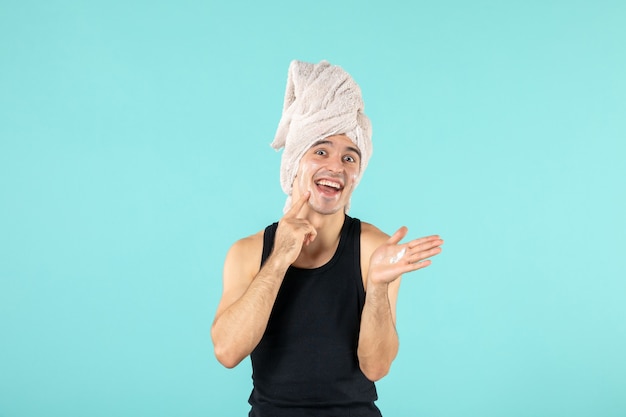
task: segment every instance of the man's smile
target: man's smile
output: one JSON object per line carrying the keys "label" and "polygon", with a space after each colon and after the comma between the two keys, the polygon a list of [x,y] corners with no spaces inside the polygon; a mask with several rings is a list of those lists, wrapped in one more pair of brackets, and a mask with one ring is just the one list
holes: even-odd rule
{"label": "man's smile", "polygon": [[324,179],[320,179],[322,180],[315,181],[316,185],[321,186],[332,188],[336,190],[341,190],[344,186],[340,183],[335,181]]}

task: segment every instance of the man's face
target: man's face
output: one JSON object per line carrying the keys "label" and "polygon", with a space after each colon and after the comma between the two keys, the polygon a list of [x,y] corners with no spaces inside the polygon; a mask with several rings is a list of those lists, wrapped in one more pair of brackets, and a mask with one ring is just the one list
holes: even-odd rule
{"label": "man's face", "polygon": [[332,214],[343,209],[348,204],[360,170],[360,151],[346,135],[335,135],[316,142],[304,155],[300,162],[293,188],[293,197],[296,201],[305,191],[310,191],[309,206],[318,213],[325,214]]}

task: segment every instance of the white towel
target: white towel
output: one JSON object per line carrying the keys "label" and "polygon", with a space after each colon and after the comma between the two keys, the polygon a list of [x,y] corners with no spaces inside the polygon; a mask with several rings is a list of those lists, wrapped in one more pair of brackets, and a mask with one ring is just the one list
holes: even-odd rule
{"label": "white towel", "polygon": [[282,116],[274,140],[271,145],[276,150],[283,148],[280,177],[282,189],[288,196],[284,211],[290,209],[293,182],[301,159],[306,151],[317,141],[333,135],[346,134],[361,151],[361,162],[359,174],[355,182],[356,187],[367,165],[372,152],[371,133],[371,125],[369,119],[363,112],[364,107],[360,88],[347,72],[341,68],[324,61],[317,64],[303,62],[294,60],[290,63]]}

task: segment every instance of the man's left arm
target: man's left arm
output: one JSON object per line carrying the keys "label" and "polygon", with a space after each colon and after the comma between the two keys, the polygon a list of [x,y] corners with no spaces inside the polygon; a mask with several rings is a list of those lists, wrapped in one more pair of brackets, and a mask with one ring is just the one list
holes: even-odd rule
{"label": "man's left arm", "polygon": [[375,381],[385,376],[397,354],[399,344],[395,326],[396,303],[400,282],[400,278],[403,274],[423,268],[431,264],[429,258],[441,252],[442,239],[436,235],[416,239],[404,244],[398,243],[406,236],[408,229],[404,226],[389,237],[370,225],[364,225],[362,241],[362,256],[366,257],[371,253],[368,263],[364,265],[363,271],[366,275],[366,298],[362,314],[357,353],[361,370],[368,379]]}

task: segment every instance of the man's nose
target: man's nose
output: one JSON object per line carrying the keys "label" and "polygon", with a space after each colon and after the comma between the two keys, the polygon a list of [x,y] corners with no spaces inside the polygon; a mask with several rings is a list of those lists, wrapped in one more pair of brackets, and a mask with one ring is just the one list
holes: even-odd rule
{"label": "man's nose", "polygon": [[342,159],[341,155],[333,155],[332,157],[328,159],[328,165],[327,165],[329,170],[338,173],[343,172],[344,168]]}

